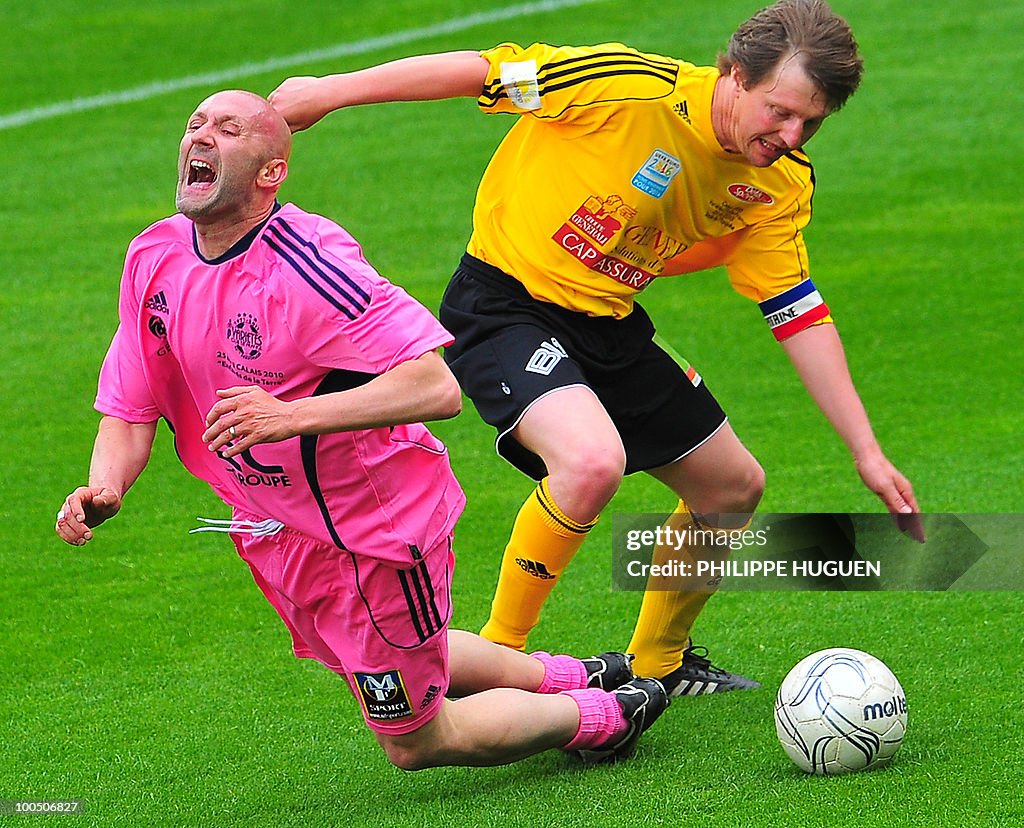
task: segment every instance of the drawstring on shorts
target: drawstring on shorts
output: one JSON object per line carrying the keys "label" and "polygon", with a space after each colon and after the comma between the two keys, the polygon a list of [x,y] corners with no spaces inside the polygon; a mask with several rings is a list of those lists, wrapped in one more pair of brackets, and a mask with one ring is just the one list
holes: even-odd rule
{"label": "drawstring on shorts", "polygon": [[197,520],[208,525],[193,528],[189,530],[189,534],[208,532],[215,532],[233,534],[245,534],[257,537],[264,537],[274,535],[284,528],[284,524],[274,519],[270,518],[260,521],[211,519],[197,516]]}

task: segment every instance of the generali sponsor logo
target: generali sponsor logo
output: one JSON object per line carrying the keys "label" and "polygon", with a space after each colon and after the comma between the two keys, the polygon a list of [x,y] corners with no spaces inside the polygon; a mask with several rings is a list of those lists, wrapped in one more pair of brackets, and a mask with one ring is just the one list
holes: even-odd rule
{"label": "generali sponsor logo", "polygon": [[588,268],[611,278],[637,291],[642,290],[654,278],[653,274],[613,256],[607,255],[569,225],[565,224],[553,236],[554,241]]}
{"label": "generali sponsor logo", "polygon": [[606,245],[622,227],[624,221],[634,218],[637,210],[629,206],[619,195],[611,195],[604,198],[590,196],[569,219],[569,223],[589,237],[598,244]]}
{"label": "generali sponsor logo", "polygon": [[597,245],[608,245],[622,229],[625,222],[636,217],[636,209],[627,204],[620,195],[610,195],[605,197],[591,196],[577,209],[552,237],[556,243],[590,269],[610,277],[636,290],[641,290],[653,278],[652,274],[636,266],[604,252]]}
{"label": "generali sponsor logo", "polygon": [[728,186],[727,189],[730,195],[739,200],[748,203],[769,205],[774,203],[774,199],[767,193],[755,186],[749,184],[735,183]]}

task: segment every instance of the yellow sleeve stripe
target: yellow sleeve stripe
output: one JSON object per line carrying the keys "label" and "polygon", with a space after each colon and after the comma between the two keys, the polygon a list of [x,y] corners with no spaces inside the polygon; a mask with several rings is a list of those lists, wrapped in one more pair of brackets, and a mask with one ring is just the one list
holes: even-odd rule
{"label": "yellow sleeve stripe", "polygon": [[[671,63],[658,61],[633,52],[619,51],[611,51],[590,54],[545,64],[538,70],[538,83],[541,96],[593,80],[606,77],[630,75],[646,75],[665,82],[668,86],[664,94],[668,93],[675,85],[678,73],[678,66]],[[500,80],[496,79],[484,89],[479,99],[480,108],[492,107],[508,96]]]}

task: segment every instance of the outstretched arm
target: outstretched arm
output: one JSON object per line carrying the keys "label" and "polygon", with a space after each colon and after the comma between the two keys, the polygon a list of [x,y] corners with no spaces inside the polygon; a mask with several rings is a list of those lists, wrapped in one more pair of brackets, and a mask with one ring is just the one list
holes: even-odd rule
{"label": "outstretched arm", "polygon": [[218,391],[219,400],[211,409],[206,418],[207,429],[203,436],[210,450],[219,450],[224,457],[231,457],[259,443],[277,442],[300,434],[319,434],[381,427],[453,417],[461,410],[461,393],[456,380],[438,352],[431,351],[418,358],[401,363],[362,386],[347,390],[287,402],[276,398],[257,386],[240,386]]}
{"label": "outstretched arm", "polygon": [[104,416],[99,425],[92,456],[88,485],[76,488],[64,501],[57,515],[56,532],[67,543],[80,546],[93,538],[92,528],[112,517],[119,511],[124,494],[133,484],[148,462],[156,431],[156,422],[142,423],[130,423],[112,416]]}
{"label": "outstretched arm", "polygon": [[476,51],[460,51],[405,58],[353,72],[316,77],[293,77],[286,80],[268,96],[271,103],[285,118],[293,132],[308,128],[331,112],[348,106],[395,101],[435,100],[456,97],[476,97],[480,95],[489,67],[488,62]]}
{"label": "outstretched arm", "polygon": [[866,486],[874,492],[896,518],[898,527],[922,543],[925,538],[919,515],[919,508],[909,481],[886,457],[874,435],[866,411],[853,383],[840,339],[834,325],[825,324],[810,327],[784,340],[782,345],[811,396],[850,450],[857,470]]}

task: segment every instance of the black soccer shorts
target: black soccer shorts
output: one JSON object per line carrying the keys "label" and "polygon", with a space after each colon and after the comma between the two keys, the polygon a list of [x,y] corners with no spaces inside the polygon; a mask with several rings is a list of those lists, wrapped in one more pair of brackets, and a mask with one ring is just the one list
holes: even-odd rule
{"label": "black soccer shorts", "polygon": [[519,281],[466,253],[447,288],[439,309],[440,322],[453,334],[455,342],[445,350],[445,358],[467,396],[472,400],[483,420],[497,429],[496,451],[517,468],[537,481],[548,474],[543,461],[509,434],[536,400],[559,388],[583,384],[593,390],[613,421],[626,448],[626,474],[662,466],[681,458],[709,439],[726,421],[726,415],[698,375],[681,364],[653,341],[654,325],[639,304],[626,318],[593,317],[532,298]]}

